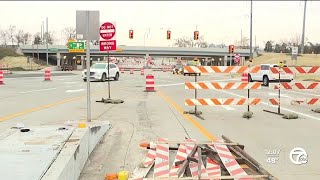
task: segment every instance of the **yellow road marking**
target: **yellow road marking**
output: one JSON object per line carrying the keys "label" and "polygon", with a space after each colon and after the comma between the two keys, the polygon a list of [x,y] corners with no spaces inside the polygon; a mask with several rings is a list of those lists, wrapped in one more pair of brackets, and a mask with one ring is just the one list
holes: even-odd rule
{"label": "yellow road marking", "polygon": [[[86,97],[86,95],[85,95],[77,97],[68,99],[67,99],[60,101],[37,107],[29,109],[16,113],[2,117],[0,117],[0,122],[14,118],[34,112],[40,110],[53,107],[59,105],[64,104],[70,102],[76,101],[82,99]],[[99,91],[95,93],[90,94],[93,96],[103,94],[107,92],[105,91]],[[119,90],[126,89],[129,87],[124,87],[126,88],[112,89],[115,90]]]}
{"label": "yellow road marking", "polygon": [[182,108],[177,105],[174,101],[167,96],[161,91],[158,88],[157,93],[158,94],[165,100],[173,107],[187,120],[192,124],[206,137],[210,140],[212,141],[216,141],[218,139],[214,136],[204,128],[204,127],[188,114],[184,114],[183,112],[184,112]]}

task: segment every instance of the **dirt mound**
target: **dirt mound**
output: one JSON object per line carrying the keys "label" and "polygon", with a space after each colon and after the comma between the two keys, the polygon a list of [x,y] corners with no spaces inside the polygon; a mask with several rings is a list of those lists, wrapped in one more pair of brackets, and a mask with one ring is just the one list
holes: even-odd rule
{"label": "dirt mound", "polygon": [[18,69],[23,70],[21,69],[28,70],[37,70],[45,68],[47,66],[42,65],[37,63],[38,60],[32,60],[32,58],[30,58],[30,63],[28,63],[27,58],[28,57],[20,56],[15,57],[9,56],[5,57],[0,61],[1,64],[8,64],[9,68],[12,70]]}
{"label": "dirt mound", "polygon": [[[293,61],[291,60],[291,56],[290,54],[282,53],[265,53],[260,56],[253,59],[253,63],[254,65],[265,64],[278,64],[280,60],[282,60],[280,61],[286,60],[286,64],[290,65],[294,65],[295,61]],[[316,54],[305,54],[303,55],[299,55],[297,58],[297,66],[319,66],[320,62],[320,55]]]}

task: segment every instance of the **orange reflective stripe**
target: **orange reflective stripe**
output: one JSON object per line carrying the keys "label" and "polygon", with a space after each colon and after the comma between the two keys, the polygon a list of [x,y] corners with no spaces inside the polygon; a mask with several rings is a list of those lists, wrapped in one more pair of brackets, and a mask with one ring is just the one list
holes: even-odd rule
{"label": "orange reflective stripe", "polygon": [[241,90],[247,87],[249,83],[247,82],[243,82],[245,83],[241,83],[239,87],[237,87],[237,89],[241,89]]}
{"label": "orange reflective stripe", "polygon": [[234,98],[230,98],[226,99],[226,101],[222,104],[225,105],[229,105],[233,102]]}
{"label": "orange reflective stripe", "polygon": [[240,99],[237,103],[237,105],[242,105],[246,102],[246,98],[240,98]]}
{"label": "orange reflective stripe", "polygon": [[195,104],[189,99],[185,99],[185,103],[189,106],[195,106]]}
{"label": "orange reflective stripe", "polygon": [[241,66],[239,70],[238,69],[237,73],[243,73],[249,68],[245,66]]}
{"label": "orange reflective stripe", "polygon": [[252,100],[250,104],[251,105],[256,105],[260,103],[261,101],[261,99],[257,98],[256,98]]}
{"label": "orange reflective stripe", "polygon": [[211,66],[211,69],[216,73],[221,73],[222,72],[220,68],[217,66]]}
{"label": "orange reflective stripe", "polygon": [[203,66],[199,66],[198,69],[199,69],[201,73],[208,73],[207,69]]}
{"label": "orange reflective stripe", "polygon": [[216,105],[222,105],[220,101],[218,99],[212,98],[211,101]]}
{"label": "orange reflective stripe", "polygon": [[201,105],[208,105],[208,103],[203,99],[197,99]]}
{"label": "orange reflective stripe", "polygon": [[229,82],[229,84],[228,82],[224,88],[225,89],[231,89],[232,87],[232,85],[233,87],[235,83],[233,82]]}
{"label": "orange reflective stripe", "polygon": [[261,66],[256,66],[252,68],[251,73],[256,73],[260,72],[261,68]]}
{"label": "orange reflective stripe", "polygon": [[228,66],[224,71],[224,73],[229,73],[235,68],[232,66]]}
{"label": "orange reflective stripe", "polygon": [[253,83],[252,87],[251,85],[251,89],[259,89],[261,87],[261,83],[257,82],[255,83]]}
{"label": "orange reflective stripe", "polygon": [[222,89],[222,88],[219,83],[215,82],[210,83],[217,89]]}
{"label": "orange reflective stripe", "polygon": [[195,89],[195,87],[191,82],[187,82],[186,81],[185,86],[187,86],[188,89]]}
{"label": "orange reflective stripe", "polygon": [[198,85],[203,89],[209,89],[207,85],[205,83],[201,82],[199,82]]}
{"label": "orange reflective stripe", "polygon": [[190,73],[194,73],[194,70],[190,67],[192,66],[185,66],[185,70]]}

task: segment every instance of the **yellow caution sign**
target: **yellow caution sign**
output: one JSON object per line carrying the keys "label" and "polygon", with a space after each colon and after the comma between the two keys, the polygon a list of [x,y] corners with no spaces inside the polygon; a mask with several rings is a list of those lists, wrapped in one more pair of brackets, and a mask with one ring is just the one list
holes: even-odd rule
{"label": "yellow caution sign", "polygon": [[80,65],[81,65],[81,60],[77,60],[77,64]]}

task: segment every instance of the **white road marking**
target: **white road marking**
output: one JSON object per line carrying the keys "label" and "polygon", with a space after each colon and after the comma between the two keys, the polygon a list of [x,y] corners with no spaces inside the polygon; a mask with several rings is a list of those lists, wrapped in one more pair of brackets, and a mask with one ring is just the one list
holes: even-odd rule
{"label": "white road marking", "polygon": [[76,90],[69,90],[65,91],[68,93],[77,92],[85,91],[85,89],[78,89]]}
{"label": "white road marking", "polygon": [[309,93],[301,92],[293,91],[285,90],[281,90],[284,91],[291,93],[304,94],[305,95],[316,96],[320,97],[320,95],[316,94]]}
{"label": "white road marking", "polygon": [[228,105],[222,105],[220,106],[228,110],[236,110],[236,109]]}
{"label": "white road marking", "polygon": [[63,82],[66,84],[75,84],[80,82]]}
{"label": "white road marking", "polygon": [[[281,107],[282,110],[285,110],[290,112],[295,113],[299,115],[307,117],[312,119],[319,120],[320,122],[320,118],[315,117],[307,114],[301,113],[296,111]],[[218,92],[223,92],[229,94],[239,97],[243,98],[247,98],[244,96],[243,96],[233,93],[224,91],[220,91]],[[268,106],[277,108],[279,106],[269,105],[268,103],[262,102],[261,103]],[[214,90],[217,91],[219,90]]]}
{"label": "white road marking", "polygon": [[[286,95],[288,94],[284,94],[280,93],[282,94],[279,96],[284,97],[292,98],[293,97]],[[278,96],[278,93],[267,93],[271,96]]]}
{"label": "white road marking", "polygon": [[23,94],[26,93],[37,92],[44,91],[53,90],[57,88],[49,88],[48,89],[44,89],[34,90],[21,92],[19,92]]}
{"label": "white road marking", "polygon": [[[172,86],[183,85],[186,83],[174,83],[176,84],[171,84],[157,85],[154,87],[163,87]],[[198,81],[201,82],[215,82],[224,81],[235,80],[237,79],[220,79],[222,80],[218,80],[204,81]]]}

